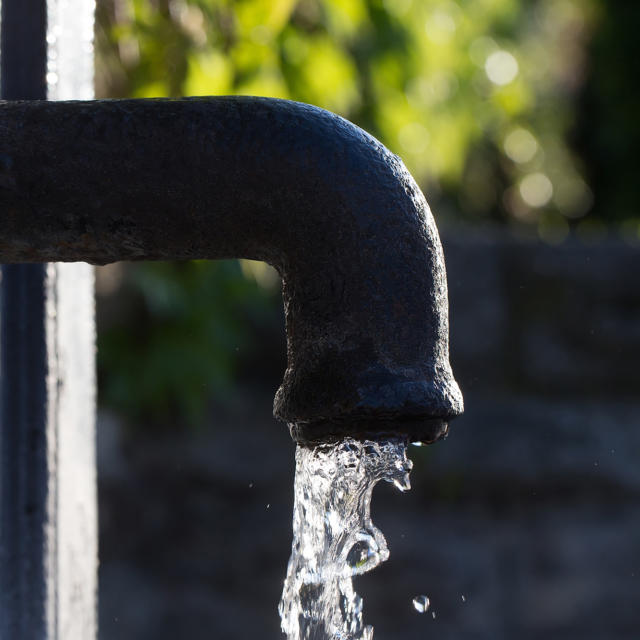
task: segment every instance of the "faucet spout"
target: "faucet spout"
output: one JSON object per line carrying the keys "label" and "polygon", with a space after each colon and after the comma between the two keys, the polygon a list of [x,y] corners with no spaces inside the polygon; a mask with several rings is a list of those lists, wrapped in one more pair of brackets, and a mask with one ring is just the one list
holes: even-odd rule
{"label": "faucet spout", "polygon": [[152,260],[246,258],[267,261],[282,275],[289,362],[274,404],[274,415],[289,424],[293,438],[300,442],[323,440],[347,434],[402,433],[412,440],[432,441],[444,434],[449,420],[463,411],[462,397],[449,366],[447,285],[443,255],[436,227],[425,198],[400,159],[364,131],[340,117],[312,106],[282,100],[243,97],[73,102],[0,102],[0,262],[84,261],[100,264],[121,260]]}

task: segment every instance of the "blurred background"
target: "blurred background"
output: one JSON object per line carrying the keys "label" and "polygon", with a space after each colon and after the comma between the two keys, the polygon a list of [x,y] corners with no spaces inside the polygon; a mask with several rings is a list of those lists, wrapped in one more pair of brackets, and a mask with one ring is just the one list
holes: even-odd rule
{"label": "blurred background", "polygon": [[[325,107],[364,127],[402,157],[428,197],[441,232],[449,274],[452,364],[465,396],[466,414],[454,423],[448,441],[413,451],[413,490],[405,496],[382,486],[374,494],[373,519],[388,538],[392,559],[355,583],[365,598],[365,618],[381,639],[639,638],[640,632],[640,227],[637,150],[640,146],[640,87],[638,81],[640,3],[605,0],[98,0],[96,35],[96,93],[101,98],[242,94],[289,98]],[[277,607],[290,548],[294,448],[285,427],[271,419],[271,401],[285,367],[285,344],[278,275],[262,262],[118,263],[97,269],[99,373],[100,639],[280,637]],[[410,602],[416,594],[429,595],[435,615],[416,613]]]}

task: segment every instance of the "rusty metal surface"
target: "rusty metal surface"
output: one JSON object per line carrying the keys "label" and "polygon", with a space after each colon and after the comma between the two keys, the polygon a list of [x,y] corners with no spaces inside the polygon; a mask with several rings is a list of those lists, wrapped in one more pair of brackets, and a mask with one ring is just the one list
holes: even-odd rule
{"label": "rusty metal surface", "polygon": [[347,432],[400,431],[414,439],[433,440],[443,434],[448,420],[462,412],[462,398],[449,366],[447,289],[443,256],[435,224],[423,195],[399,158],[362,130],[339,117],[312,106],[266,98],[222,97],[173,100],[0,103],[0,258],[3,262],[84,261],[100,264],[121,260],[249,258],[270,262],[282,275],[288,342],[288,367],[274,403],[274,415],[290,424],[293,437],[302,442]]}

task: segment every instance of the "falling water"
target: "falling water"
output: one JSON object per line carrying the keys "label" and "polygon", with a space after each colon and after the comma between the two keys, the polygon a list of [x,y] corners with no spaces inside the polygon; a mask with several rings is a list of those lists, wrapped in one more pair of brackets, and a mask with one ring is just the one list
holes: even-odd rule
{"label": "falling water", "polygon": [[323,444],[313,447],[297,446],[296,463],[292,552],[279,608],[282,629],[290,640],[371,640],[374,628],[363,623],[363,600],[353,589],[352,578],[374,568],[390,556],[383,533],[372,524],[370,510],[372,492],[376,483],[382,479],[392,483],[403,492],[410,488],[409,475],[412,465],[406,454],[406,443],[403,439],[387,438],[376,441],[366,440],[362,441],[349,438],[333,444]]}

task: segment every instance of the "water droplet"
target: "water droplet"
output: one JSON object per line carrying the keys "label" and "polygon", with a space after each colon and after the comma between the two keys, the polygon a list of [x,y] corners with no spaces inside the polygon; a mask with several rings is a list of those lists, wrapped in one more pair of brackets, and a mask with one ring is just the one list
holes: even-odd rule
{"label": "water droplet", "polygon": [[270,508],[270,504],[269,502],[266,506],[266,509],[269,509]]}
{"label": "water droplet", "polygon": [[434,611],[432,611],[432,618],[435,619],[436,617],[436,612]]}
{"label": "water droplet", "polygon": [[249,482],[249,488],[253,488],[254,484],[252,481],[250,484]]}
{"label": "water droplet", "polygon": [[466,602],[466,598],[464,594],[460,596],[462,597],[461,598],[462,602]]}
{"label": "water droplet", "polygon": [[414,598],[412,602],[414,607],[419,613],[423,613],[427,611],[430,606],[430,602],[429,598],[425,595],[419,595]]}

